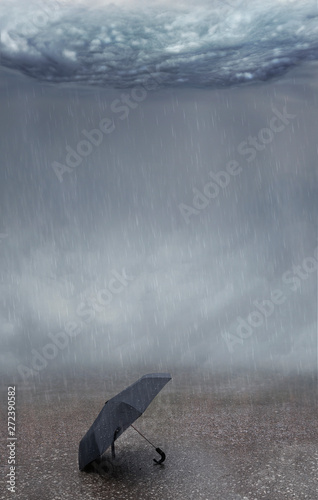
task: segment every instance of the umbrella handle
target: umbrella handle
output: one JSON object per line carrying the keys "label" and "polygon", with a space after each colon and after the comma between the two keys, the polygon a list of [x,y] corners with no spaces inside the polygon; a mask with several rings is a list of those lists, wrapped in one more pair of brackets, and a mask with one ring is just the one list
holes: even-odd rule
{"label": "umbrella handle", "polygon": [[160,454],[161,458],[160,460],[153,459],[155,463],[159,465],[163,463],[165,460],[166,456],[164,452],[159,448],[156,448],[156,451]]}

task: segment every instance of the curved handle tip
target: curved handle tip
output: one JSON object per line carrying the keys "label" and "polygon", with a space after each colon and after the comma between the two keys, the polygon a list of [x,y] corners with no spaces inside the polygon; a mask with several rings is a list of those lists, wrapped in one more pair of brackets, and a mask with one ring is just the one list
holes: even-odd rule
{"label": "curved handle tip", "polygon": [[156,464],[161,465],[165,460],[166,456],[164,452],[159,448],[156,448],[156,451],[160,454],[161,458],[160,460],[153,459]]}

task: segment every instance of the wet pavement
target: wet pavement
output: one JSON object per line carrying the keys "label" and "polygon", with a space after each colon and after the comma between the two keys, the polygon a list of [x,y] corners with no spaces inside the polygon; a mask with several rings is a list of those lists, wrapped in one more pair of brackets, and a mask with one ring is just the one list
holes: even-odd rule
{"label": "wet pavement", "polygon": [[[317,467],[318,463],[318,437],[316,380],[312,377],[255,378],[233,377],[196,377],[176,376],[151,404],[142,417],[136,421],[135,426],[166,453],[165,465],[157,466],[153,462],[157,452],[130,427],[116,442],[116,459],[111,459],[110,449],[89,472],[79,472],[77,458],[79,441],[93,422],[106,400],[137,379],[140,374],[116,379],[95,377],[80,379],[48,379],[29,385],[17,385],[17,458],[16,493],[7,492],[2,474],[1,499],[11,498],[34,500],[103,499],[112,500],[181,499],[270,500],[318,499]],[[2,465],[7,451],[1,442],[2,472],[8,469]],[[2,381],[1,396],[3,401],[6,389]],[[1,424],[6,420],[2,409]]]}

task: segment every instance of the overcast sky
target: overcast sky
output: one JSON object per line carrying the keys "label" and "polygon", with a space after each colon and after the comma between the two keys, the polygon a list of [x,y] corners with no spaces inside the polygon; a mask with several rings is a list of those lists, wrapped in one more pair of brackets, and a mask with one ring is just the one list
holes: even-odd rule
{"label": "overcast sky", "polygon": [[1,1],[0,135],[1,155],[0,268],[1,371],[19,373],[32,369],[35,376],[39,371],[104,364],[108,366],[153,366],[153,371],[191,366],[212,370],[243,366],[305,370],[317,367],[317,62],[317,7],[314,1],[226,2],[179,3],[172,9],[161,1],[146,7],[139,2],[95,2],[94,7],[83,2],[53,2],[42,11],[38,3],[11,2]]}

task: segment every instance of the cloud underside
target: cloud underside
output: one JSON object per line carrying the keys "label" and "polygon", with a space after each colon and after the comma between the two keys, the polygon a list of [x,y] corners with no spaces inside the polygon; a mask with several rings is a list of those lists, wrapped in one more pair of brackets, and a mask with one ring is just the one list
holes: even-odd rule
{"label": "cloud underside", "polygon": [[300,5],[292,1],[272,1],[264,3],[257,1],[247,7],[244,2],[237,7],[218,2],[211,6],[169,9],[165,10],[158,7],[129,10],[112,5],[93,9],[54,2],[40,9],[39,5],[30,4],[27,12],[19,3],[15,4],[14,15],[7,19],[3,15],[1,23],[1,64],[40,80],[55,83],[78,83],[116,88],[129,88],[144,84],[149,80],[149,73],[160,82],[162,87],[224,87],[267,80],[276,77],[303,61],[317,60],[318,12],[313,2],[304,2]]}

